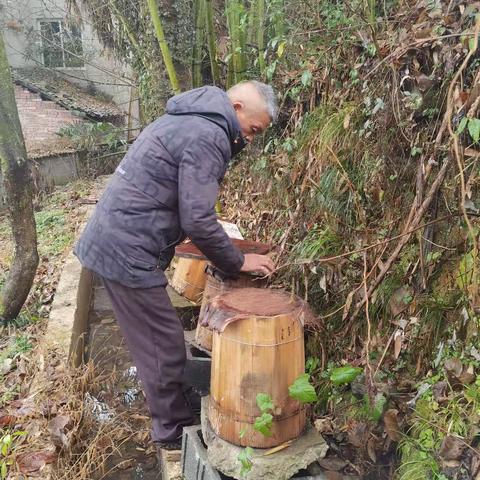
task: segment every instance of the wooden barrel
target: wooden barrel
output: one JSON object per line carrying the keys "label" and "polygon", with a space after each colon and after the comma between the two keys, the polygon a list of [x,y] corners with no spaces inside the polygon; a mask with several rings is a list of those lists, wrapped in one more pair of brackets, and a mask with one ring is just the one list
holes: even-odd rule
{"label": "wooden barrel", "polygon": [[207,280],[203,295],[201,307],[195,335],[195,340],[197,344],[206,350],[212,351],[213,331],[201,324],[205,311],[206,305],[215,297],[221,294],[240,288],[264,288],[267,284],[267,279],[247,273],[241,273],[237,279],[223,279],[219,273],[213,268],[210,265],[207,269]]}
{"label": "wooden barrel", "polygon": [[[214,431],[221,438],[234,444],[259,448],[269,448],[298,437],[305,427],[306,417],[305,409],[295,400],[289,397],[288,388],[305,370],[303,325],[302,321],[305,305],[295,297],[283,291],[253,288],[237,289],[216,297],[207,305],[205,316],[210,325],[216,328],[213,338],[211,388],[208,416]],[[274,406],[271,436],[266,436],[252,428],[256,419],[261,413],[255,401],[258,393],[269,394]]]}
{"label": "wooden barrel", "polygon": [[[176,247],[175,252],[175,256],[177,259],[177,265],[169,284],[181,295],[195,303],[201,303],[207,280],[205,269],[207,265],[207,260],[203,253],[191,242],[186,242]],[[247,240],[231,239],[232,243],[238,247],[244,253],[250,253],[265,254],[271,251],[272,245]]]}
{"label": "wooden barrel", "polygon": [[192,302],[197,303],[201,302],[207,278],[206,277],[205,269],[207,265],[207,261],[193,258],[187,258],[179,257],[173,275],[170,281],[170,284],[175,291]]}

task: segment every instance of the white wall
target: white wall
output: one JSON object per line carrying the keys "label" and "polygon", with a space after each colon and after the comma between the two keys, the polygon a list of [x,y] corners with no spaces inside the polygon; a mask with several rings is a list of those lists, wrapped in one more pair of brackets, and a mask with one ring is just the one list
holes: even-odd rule
{"label": "white wall", "polygon": [[[12,67],[31,67],[41,65],[42,61],[40,52],[41,38],[39,28],[39,20],[46,19],[64,19],[69,15],[66,0],[0,0],[0,27],[3,31],[9,61]],[[128,82],[120,78],[124,73],[127,77],[131,76],[129,69],[113,58],[109,51],[100,44],[85,15],[83,15],[84,20],[81,27],[83,52],[85,63],[83,68],[59,68],[54,70],[64,74],[65,78],[84,87],[89,86],[110,96],[123,110],[127,112],[132,89]],[[133,117],[138,118],[138,102],[134,102]],[[133,99],[137,96],[133,91]]]}

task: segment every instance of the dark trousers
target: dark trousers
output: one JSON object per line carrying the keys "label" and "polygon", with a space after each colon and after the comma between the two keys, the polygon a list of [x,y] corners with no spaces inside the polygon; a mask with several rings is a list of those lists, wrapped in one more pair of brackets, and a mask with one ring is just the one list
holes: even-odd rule
{"label": "dark trousers", "polygon": [[184,374],[186,359],[186,352],[182,325],[164,287],[157,287],[145,289],[134,289],[106,279],[102,279],[112,303],[115,316],[137,368],[137,372],[143,387],[152,419],[152,437],[154,441],[170,441],[182,436],[182,427],[192,424],[193,418],[192,412],[184,396]]}

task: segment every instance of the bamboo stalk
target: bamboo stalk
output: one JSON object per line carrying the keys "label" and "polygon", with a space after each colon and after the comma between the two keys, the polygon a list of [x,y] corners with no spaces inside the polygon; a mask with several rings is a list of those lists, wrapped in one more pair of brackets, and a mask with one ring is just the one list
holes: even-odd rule
{"label": "bamboo stalk", "polygon": [[263,78],[264,76],[266,67],[265,60],[264,26],[265,20],[265,0],[257,0],[257,13],[258,19],[257,38],[258,56],[260,73]]}
{"label": "bamboo stalk", "polygon": [[143,65],[146,66],[142,55],[141,54],[141,50],[139,45],[129,26],[127,21],[124,16],[120,11],[115,4],[114,0],[110,0],[110,5],[116,17],[120,22],[124,29],[132,45],[135,49],[142,62]]}
{"label": "bamboo stalk", "polygon": [[158,6],[156,0],[147,0],[147,2],[152,22],[154,26],[156,35],[170,82],[173,92],[176,94],[180,93],[180,88],[175,69],[172,59],[169,47],[166,41],[163,28],[159,14]]}
{"label": "bamboo stalk", "polygon": [[214,21],[212,0],[203,0],[205,3],[205,14],[207,34],[207,42],[210,60],[213,83],[217,86],[220,82],[220,75],[218,62],[217,57],[216,43]]}
{"label": "bamboo stalk", "polygon": [[247,43],[252,45],[256,37],[257,25],[257,0],[251,0],[250,3],[248,23]]}
{"label": "bamboo stalk", "polygon": [[195,0],[194,9],[195,7],[195,42],[193,48],[192,63],[192,84],[193,88],[199,87],[203,84],[202,71],[203,49],[205,37],[205,0]]}
{"label": "bamboo stalk", "polygon": [[230,52],[229,71],[230,85],[237,82],[237,69],[238,61],[237,42],[237,38],[238,22],[236,18],[236,0],[229,0],[227,3],[227,22],[230,39]]}

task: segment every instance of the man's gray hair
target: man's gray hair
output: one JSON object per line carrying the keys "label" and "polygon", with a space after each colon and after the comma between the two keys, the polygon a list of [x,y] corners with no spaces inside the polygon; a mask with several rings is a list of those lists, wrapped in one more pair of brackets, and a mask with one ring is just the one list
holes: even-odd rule
{"label": "man's gray hair", "polygon": [[278,105],[276,96],[272,86],[266,84],[255,80],[247,80],[231,87],[228,91],[234,90],[238,86],[244,84],[250,84],[254,86],[259,94],[263,100],[265,104],[265,109],[269,116],[272,122],[276,121],[278,114]]}

